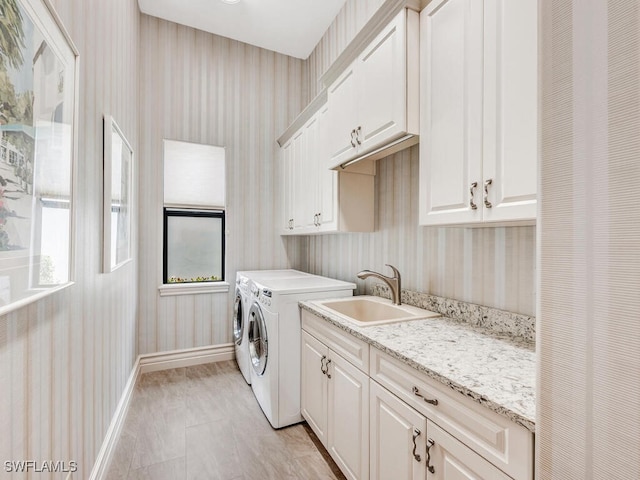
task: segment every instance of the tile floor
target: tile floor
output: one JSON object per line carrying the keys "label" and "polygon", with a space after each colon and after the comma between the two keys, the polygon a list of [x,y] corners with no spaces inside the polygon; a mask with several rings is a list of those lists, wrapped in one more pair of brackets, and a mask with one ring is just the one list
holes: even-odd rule
{"label": "tile floor", "polygon": [[249,386],[245,382],[234,360],[197,366],[143,374],[136,385],[128,414],[107,475],[108,480],[127,479],[179,480],[186,479],[226,480],[345,479],[306,423],[277,430],[272,428],[263,414]]}

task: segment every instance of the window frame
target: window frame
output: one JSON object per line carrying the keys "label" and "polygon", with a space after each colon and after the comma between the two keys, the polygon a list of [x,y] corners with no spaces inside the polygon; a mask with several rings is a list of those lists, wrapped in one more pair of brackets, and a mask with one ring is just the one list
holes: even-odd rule
{"label": "window frame", "polygon": [[[226,283],[225,272],[226,254],[225,233],[226,210],[218,208],[182,208],[178,207],[164,206],[163,209],[163,270],[162,274],[163,286],[171,285],[200,285]],[[168,282],[167,272],[168,260],[168,217],[210,218],[221,218],[221,279],[217,280],[171,283]]]}

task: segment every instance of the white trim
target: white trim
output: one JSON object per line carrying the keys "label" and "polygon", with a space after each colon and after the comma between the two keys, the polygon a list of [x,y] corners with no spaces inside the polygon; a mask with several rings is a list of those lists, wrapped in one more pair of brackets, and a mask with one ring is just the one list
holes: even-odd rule
{"label": "white trim", "polygon": [[115,411],[90,475],[88,480],[98,480],[105,477],[118,441],[129,407],[137,379],[140,373],[140,355],[136,360],[117,407]]}
{"label": "white trim", "polygon": [[37,288],[26,290],[28,292],[41,290],[39,292],[8,304],[4,306],[0,307],[0,316],[1,316],[19,309],[29,304],[36,302],[45,297],[75,285],[75,281],[70,281],[60,285],[49,288]]}
{"label": "white trim", "polygon": [[188,295],[211,293],[227,293],[231,285],[227,282],[195,282],[193,283],[187,283],[165,284],[159,286],[158,290],[161,296]]}
{"label": "white trim", "polygon": [[108,429],[88,480],[101,480],[106,477],[128,410],[135,386],[140,375],[144,373],[224,361],[235,359],[235,348],[233,343],[219,345],[139,355],[135,362],[130,375]]}
{"label": "white trim", "polygon": [[231,360],[235,358],[235,349],[233,343],[202,347],[141,355],[139,360],[140,364],[140,373],[146,373],[174,368],[178,368],[222,361]]}

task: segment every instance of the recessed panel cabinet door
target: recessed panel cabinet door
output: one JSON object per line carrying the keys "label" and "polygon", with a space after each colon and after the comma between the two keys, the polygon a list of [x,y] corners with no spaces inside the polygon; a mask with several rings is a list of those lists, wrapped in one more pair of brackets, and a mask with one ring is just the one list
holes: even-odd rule
{"label": "recessed panel cabinet door", "polygon": [[405,44],[407,40],[406,29],[406,12],[403,11],[385,28],[358,58],[357,73],[358,86],[357,93],[359,97],[358,108],[357,142],[361,150],[367,151],[382,145],[394,137],[398,137],[407,130],[406,84],[407,72]]}
{"label": "recessed panel cabinet door", "polygon": [[510,477],[479,455],[429,420],[427,426],[429,450],[429,463],[433,468],[433,472],[427,470],[427,480],[510,480]]}
{"label": "recessed panel cabinet door", "polygon": [[370,385],[371,402],[370,407],[370,466],[371,480],[424,480],[426,460],[425,451],[427,428],[427,422],[426,418],[375,382],[371,380]]}
{"label": "recessed panel cabinet door", "polygon": [[318,179],[320,164],[319,148],[320,122],[319,116],[316,113],[307,123],[303,128],[305,141],[302,155],[301,170],[299,179],[300,183],[300,211],[303,218],[301,222],[303,228],[312,231],[317,227],[317,214],[319,213],[318,206],[319,184]]}
{"label": "recessed panel cabinet door", "polygon": [[282,161],[283,195],[283,228],[286,233],[290,233],[292,225],[293,213],[293,160],[293,142],[291,139],[282,149]]}
{"label": "recessed panel cabinet door", "polygon": [[330,114],[329,137],[329,154],[332,165],[343,163],[355,154],[357,144],[355,138],[358,118],[357,107],[357,87],[355,75],[356,61],[346,69],[338,79],[328,88],[328,106]]}
{"label": "recessed panel cabinet door", "polygon": [[420,13],[421,55],[420,133],[420,204],[419,208],[420,224],[429,225],[460,223],[470,223],[482,221],[481,194],[482,162],[482,41],[483,2],[478,0],[434,0]]}
{"label": "recessed panel cabinet door", "polygon": [[306,187],[305,183],[306,179],[304,169],[306,142],[306,138],[304,129],[302,129],[294,135],[293,140],[292,176],[293,182],[292,186],[293,190],[292,200],[293,202],[293,225],[294,229],[298,229],[302,228],[306,225],[305,218],[305,212],[304,197],[306,193]]}
{"label": "recessed panel cabinet door", "polygon": [[537,16],[538,2],[534,0],[484,0],[485,7],[484,44],[484,127],[483,182],[491,182],[487,187],[487,199],[490,206],[484,210],[484,221],[522,220],[535,219],[537,212],[537,109],[538,98],[537,91],[538,79]]}
{"label": "recessed panel cabinet door", "polygon": [[363,480],[369,478],[369,376],[364,373],[334,352],[330,351],[331,362],[329,366],[328,393],[328,442],[327,449],[334,460],[348,479],[353,480]]}
{"label": "recessed panel cabinet door", "polygon": [[320,230],[325,231],[337,230],[338,180],[338,172],[329,169],[329,150],[327,145],[329,125],[328,107],[325,103],[317,115],[319,120],[318,131],[318,144],[317,149],[319,157],[317,164],[317,170],[319,217]]}
{"label": "recessed panel cabinet door", "polygon": [[303,330],[302,335],[301,370],[301,411],[302,415],[323,445],[327,446],[327,424],[328,408],[327,377],[324,372],[328,355],[328,347]]}

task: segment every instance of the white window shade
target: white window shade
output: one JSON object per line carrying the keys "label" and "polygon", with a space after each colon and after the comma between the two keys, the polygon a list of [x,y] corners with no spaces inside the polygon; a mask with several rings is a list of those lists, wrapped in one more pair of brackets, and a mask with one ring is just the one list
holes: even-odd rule
{"label": "white window shade", "polygon": [[226,195],[225,186],[225,151],[223,147],[198,144],[168,140],[164,140],[164,206],[224,208]]}

